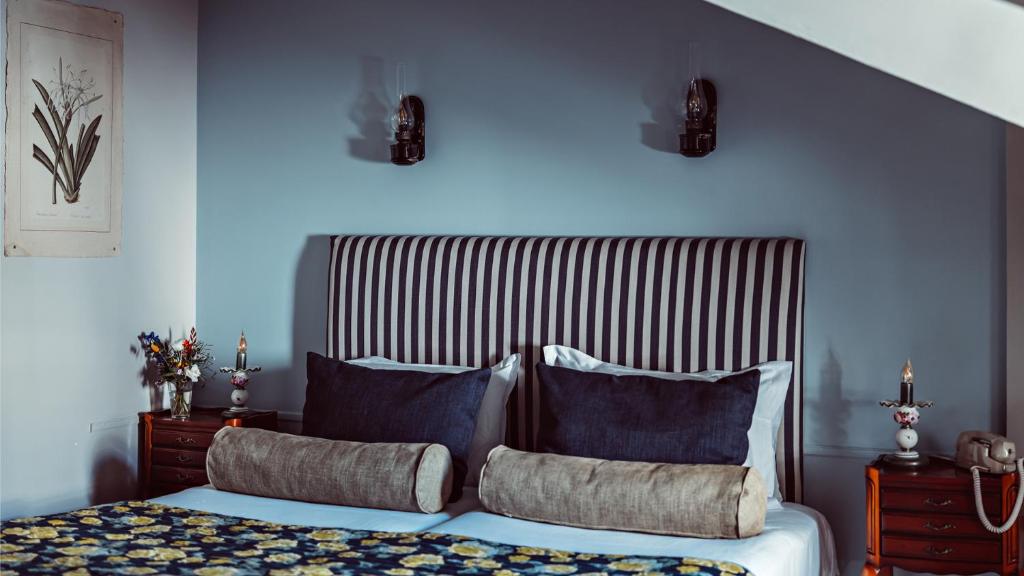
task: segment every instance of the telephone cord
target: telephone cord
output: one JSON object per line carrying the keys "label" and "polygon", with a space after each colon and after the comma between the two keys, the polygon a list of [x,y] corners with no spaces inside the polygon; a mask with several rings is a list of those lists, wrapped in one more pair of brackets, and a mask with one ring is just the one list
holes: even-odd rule
{"label": "telephone cord", "polygon": [[1024,503],[1024,457],[1017,460],[1016,465],[1018,476],[1018,493],[1014,507],[1007,521],[1001,526],[995,526],[989,520],[985,512],[981,489],[981,480],[979,471],[982,467],[974,466],[971,469],[973,480],[975,501],[977,513],[979,519],[986,529],[993,533],[1001,534],[1007,531],[1016,523],[1019,514]]}

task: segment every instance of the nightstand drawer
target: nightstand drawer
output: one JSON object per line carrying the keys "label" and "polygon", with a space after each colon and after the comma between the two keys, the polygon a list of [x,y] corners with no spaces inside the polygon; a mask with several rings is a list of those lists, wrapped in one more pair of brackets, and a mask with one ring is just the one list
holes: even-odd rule
{"label": "nightstand drawer", "polygon": [[198,468],[205,469],[206,451],[198,450],[178,450],[166,448],[160,448],[154,447],[152,451],[152,464],[157,465],[175,467]]}
{"label": "nightstand drawer", "polygon": [[179,468],[163,466],[152,466],[152,480],[156,483],[188,485],[189,486],[197,486],[209,483],[205,469],[187,468]]}
{"label": "nightstand drawer", "polygon": [[[940,491],[934,490],[924,491],[883,489],[881,493],[881,508],[888,510],[924,511],[957,514],[976,514],[973,493],[966,491]],[[998,510],[1000,505],[999,495],[995,493],[983,493],[983,499],[986,510]]]}
{"label": "nightstand drawer", "polygon": [[974,562],[980,559],[999,559],[1001,550],[999,541],[985,541],[961,539],[919,538],[890,536],[882,536],[882,554],[888,556],[946,561],[963,561]]}
{"label": "nightstand drawer", "polygon": [[210,433],[204,433],[179,430],[168,430],[154,429],[152,432],[152,444],[155,446],[162,446],[176,448],[199,449],[206,449],[211,445],[214,434]]}
{"label": "nightstand drawer", "polygon": [[951,537],[985,539],[998,539],[999,537],[986,529],[975,516],[966,516],[931,514],[914,514],[887,512],[882,514],[881,523],[883,533],[897,533],[922,535],[930,537]]}

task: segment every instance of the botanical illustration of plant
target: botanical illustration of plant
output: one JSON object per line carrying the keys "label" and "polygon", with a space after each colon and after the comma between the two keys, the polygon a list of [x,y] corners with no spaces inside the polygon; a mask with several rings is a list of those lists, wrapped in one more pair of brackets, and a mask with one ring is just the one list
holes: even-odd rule
{"label": "botanical illustration of plant", "polygon": [[69,204],[78,203],[82,179],[97,149],[100,136],[97,132],[103,114],[97,116],[87,125],[81,122],[76,141],[72,142],[71,123],[81,110],[88,121],[88,106],[103,96],[94,92],[95,82],[92,77],[86,78],[87,70],[82,70],[77,74],[73,72],[70,65],[65,67],[61,58],[56,72],[57,83],[50,82],[53,95],[36,79],[31,80],[41,96],[49,117],[36,104],[33,114],[51,148],[53,155],[52,159],[38,146],[33,143],[33,155],[52,175],[52,204],[57,205],[57,186],[61,188],[64,200]]}

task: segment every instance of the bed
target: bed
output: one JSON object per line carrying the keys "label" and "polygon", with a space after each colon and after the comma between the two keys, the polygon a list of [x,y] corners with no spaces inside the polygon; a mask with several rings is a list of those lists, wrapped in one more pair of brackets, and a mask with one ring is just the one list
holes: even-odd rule
{"label": "bed", "polygon": [[[792,360],[794,369],[778,440],[777,464],[780,504],[770,511],[765,534],[750,540],[726,542],[568,528],[502,517],[482,511],[468,512],[431,530],[529,546],[546,545],[567,550],[624,554],[699,556],[743,562],[757,574],[825,574],[836,571],[832,535],[825,518],[812,509],[798,505],[802,500],[802,367],[804,242],[789,238],[637,238],[340,236],[331,238],[327,343],[329,355],[340,359],[379,354],[403,362],[428,362],[484,366],[513,352],[523,353],[525,368],[542,359],[541,349],[548,344],[565,344],[611,363],[663,371],[735,370],[770,360]],[[530,450],[536,433],[538,384],[534,370],[525,369],[509,406],[508,444]]]}
{"label": "bed", "polygon": [[499,542],[519,547],[635,557],[682,557],[727,560],[742,566],[758,576],[790,576],[834,573],[835,561],[831,529],[822,515],[813,509],[794,503],[775,504],[769,509],[765,531],[759,536],[742,540],[713,540],[574,528],[515,519],[489,513],[481,509],[475,489],[469,488],[462,498],[437,515],[285,501],[220,491],[207,486],[157,498],[152,501],[171,506],[286,525],[303,525],[320,528],[341,528],[402,533],[428,531],[432,533],[461,536],[481,541]]}
{"label": "bed", "polygon": [[[819,513],[798,504],[802,499],[802,332],[804,243],[797,239],[719,238],[605,238],[336,236],[330,242],[327,354],[337,360],[380,355],[400,362],[488,366],[514,352],[524,355],[523,369],[508,407],[507,444],[527,451],[534,446],[538,421],[538,384],[533,368],[546,344],[563,344],[621,365],[667,371],[734,370],[769,360],[788,360],[795,364],[777,447],[778,500],[770,506],[764,534],[743,540],[710,540],[564,527],[503,517],[482,510],[472,489],[437,515],[294,502],[195,488],[147,502],[123,503],[43,518],[21,519],[3,528],[5,569],[45,572],[60,567],[112,573],[163,572],[204,574],[261,572],[290,573],[540,573],[664,571],[711,574],[834,574],[835,564],[831,531]],[[152,538],[140,537],[151,524],[168,528]],[[72,538],[70,547],[54,541]]]}
{"label": "bed", "polygon": [[157,498],[152,501],[171,506],[286,525],[303,525],[321,528],[345,528],[374,531],[399,532],[416,532],[427,531],[538,549],[544,548],[582,553],[609,554],[642,557],[683,557],[728,560],[745,567],[758,576],[774,576],[827,574],[835,562],[831,529],[822,515],[813,509],[794,503],[775,503],[769,508],[765,531],[759,536],[742,540],[714,540],[583,529],[526,521],[492,514],[482,510],[474,488],[467,489],[462,499],[435,515],[286,501],[220,491],[208,485]]}

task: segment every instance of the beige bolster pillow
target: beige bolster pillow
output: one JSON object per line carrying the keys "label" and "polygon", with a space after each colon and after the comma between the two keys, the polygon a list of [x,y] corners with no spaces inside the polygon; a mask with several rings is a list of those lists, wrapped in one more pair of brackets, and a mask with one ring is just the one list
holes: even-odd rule
{"label": "beige bolster pillow", "polygon": [[767,497],[762,479],[756,469],[732,465],[686,465],[612,461],[552,454],[523,452],[500,446],[491,451],[481,475],[479,497],[485,508],[494,513],[530,520],[593,529],[609,529],[706,538],[743,538],[759,534],[764,529]]}
{"label": "beige bolster pillow", "polygon": [[451,492],[453,467],[449,450],[441,444],[411,443],[365,443],[331,440],[273,432],[259,429],[226,427],[217,432],[207,454],[206,467],[209,480],[217,489],[275,498],[341,505],[430,513],[442,510]]}

